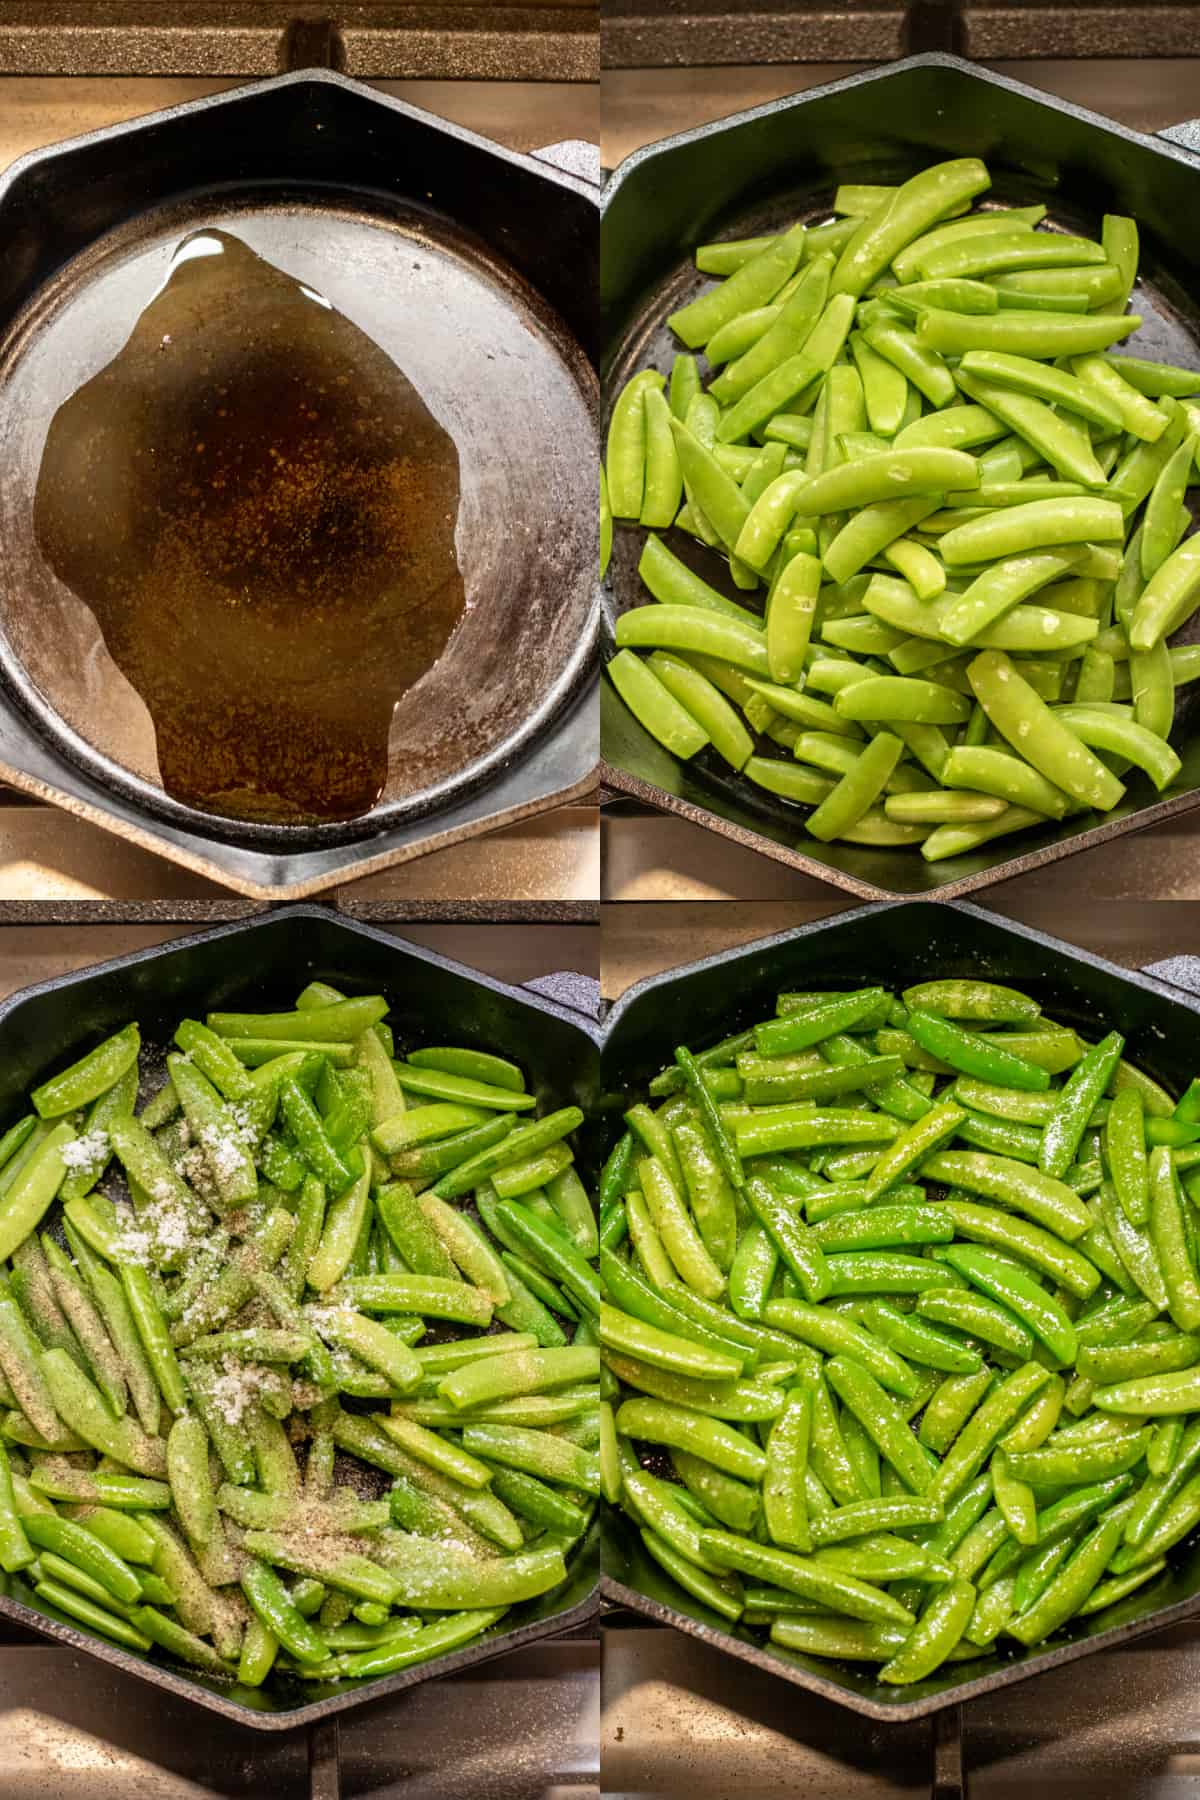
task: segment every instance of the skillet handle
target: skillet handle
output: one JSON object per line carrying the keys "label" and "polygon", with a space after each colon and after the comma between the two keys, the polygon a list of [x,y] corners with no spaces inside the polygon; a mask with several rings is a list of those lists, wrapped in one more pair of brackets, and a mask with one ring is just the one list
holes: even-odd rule
{"label": "skillet handle", "polygon": [[1192,998],[1200,998],[1200,955],[1183,955],[1165,959],[1145,966],[1142,973],[1162,982],[1177,988]]}
{"label": "skillet handle", "polygon": [[586,140],[566,140],[532,151],[535,159],[548,163],[595,186],[601,186],[601,171],[599,146]]}
{"label": "skillet handle", "polygon": [[1200,120],[1191,120],[1163,128],[1156,135],[1200,159]]}
{"label": "skillet handle", "polygon": [[592,1023],[600,1018],[601,998],[599,981],[592,977],[569,971],[563,971],[536,978],[523,984],[526,988],[586,1017]]}

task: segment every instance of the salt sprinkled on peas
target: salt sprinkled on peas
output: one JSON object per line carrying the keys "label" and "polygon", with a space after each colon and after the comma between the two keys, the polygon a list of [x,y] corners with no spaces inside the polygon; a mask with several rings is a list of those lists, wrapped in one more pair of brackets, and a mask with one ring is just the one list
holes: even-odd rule
{"label": "salt sprinkled on peas", "polygon": [[[677,357],[670,376],[641,370],[616,398],[609,435],[605,517],[661,529],[673,520],[705,545],[714,570],[705,581],[651,533],[640,569],[658,604],[627,610],[617,622],[611,681],[641,726],[681,759],[715,756],[781,801],[812,836],[896,848],[912,846],[933,862],[1087,808],[1109,812],[1127,792],[1095,750],[1162,792],[1181,768],[1169,741],[1176,688],[1200,675],[1200,651],[1165,645],[1200,606],[1200,533],[1179,540],[1181,500],[1197,479],[1198,373],[1110,351],[1142,324],[1125,311],[1138,266],[1136,222],[1108,215],[1099,241],[1039,229],[1045,208],[965,210],[990,184],[983,163],[963,157],[929,167],[898,188],[839,188],[835,205],[862,208],[832,226],[795,226],[782,236],[700,246],[697,268],[723,278],[670,318],[690,351],[712,344],[720,368],[705,390],[695,356]],[[829,778],[806,758],[790,711],[753,679],[797,698],[829,649],[864,676],[895,671],[977,701],[989,727],[1063,797],[1047,810],[971,784],[978,770],[946,759],[981,742],[972,720],[929,723],[928,701],[900,683],[880,693],[878,710],[855,725],[859,762]],[[899,760],[882,785],[866,750],[880,737],[900,739]],[[1084,312],[1050,310],[1074,283],[1089,304]],[[799,557],[814,566],[799,599],[786,572]],[[761,461],[762,444],[786,447],[774,476]],[[1029,690],[1014,708],[989,701],[1016,684]],[[710,583],[723,558],[738,600]],[[981,791],[1006,802],[992,817],[977,816]],[[878,659],[845,650],[847,642],[879,644]],[[867,634],[876,621],[902,634],[899,641]],[[973,653],[1009,652],[1011,662],[984,664]],[[920,659],[939,643],[951,652],[941,661]],[[933,729],[937,748],[914,735]]]}

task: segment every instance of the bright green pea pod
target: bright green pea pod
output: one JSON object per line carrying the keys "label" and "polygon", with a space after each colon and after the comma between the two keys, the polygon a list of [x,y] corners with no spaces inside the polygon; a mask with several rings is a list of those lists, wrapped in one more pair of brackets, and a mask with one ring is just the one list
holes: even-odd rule
{"label": "bright green pea pod", "polygon": [[810,1558],[772,1546],[759,1544],[727,1532],[704,1530],[698,1538],[703,1552],[721,1568],[737,1569],[851,1618],[905,1625],[912,1624],[912,1614],[896,1600],[872,1584]]}
{"label": "bright green pea pod", "polygon": [[918,1495],[925,1494],[931,1479],[931,1462],[911,1431],[903,1415],[872,1375],[849,1357],[835,1356],[827,1366],[827,1377],[839,1397],[854,1415],[908,1488]]}
{"label": "bright green pea pod", "polygon": [[56,1118],[90,1104],[110,1088],[136,1063],[140,1048],[140,1036],[136,1025],[131,1023],[70,1067],[32,1090],[31,1099],[38,1114],[44,1118]]}
{"label": "bright green pea pod", "polygon": [[697,1120],[683,1118],[672,1127],[672,1134],[696,1225],[708,1251],[719,1269],[729,1272],[737,1241],[737,1213],[733,1190],[714,1151],[709,1133]]}
{"label": "bright green pea pod", "polygon": [[961,646],[966,645],[1023,599],[1071,571],[1078,561],[1078,552],[1069,546],[1065,550],[1022,553],[993,563],[975,578],[963,594],[952,600],[939,615],[939,630],[948,642]]}
{"label": "bright green pea pod", "polygon": [[1137,330],[1143,321],[1137,315],[1094,314],[1083,317],[1049,311],[1000,312],[994,315],[966,315],[931,309],[922,312],[917,329],[920,342],[946,355],[961,356],[973,351],[995,351],[1048,360],[1103,350]]}
{"label": "bright green pea pod", "polygon": [[[735,1428],[719,1420],[670,1403],[649,1398],[625,1400],[617,1412],[616,1424],[618,1431],[637,1439],[691,1452],[727,1474],[752,1483],[761,1483],[766,1465],[764,1454]],[[472,1436],[469,1426],[464,1435],[464,1443]]]}
{"label": "bright green pea pod", "polygon": [[642,1529],[641,1536],[647,1551],[674,1580],[689,1593],[720,1616],[733,1623],[741,1617],[744,1607],[740,1584],[734,1576],[714,1578],[680,1553],[654,1530]]}
{"label": "bright green pea pod", "polygon": [[978,1247],[952,1246],[945,1252],[946,1260],[986,1294],[1009,1308],[1064,1366],[1073,1364],[1076,1353],[1076,1338],[1073,1325],[1063,1308],[1032,1279],[994,1254]]}
{"label": "bright green pea pod", "polygon": [[763,1519],[772,1541],[789,1550],[808,1551],[812,1546],[805,1486],[812,1416],[812,1396],[807,1389],[799,1387],[790,1390],[784,1409],[772,1426],[766,1447],[766,1464],[762,1488]]}
{"label": "bright green pea pod", "polygon": [[[950,1373],[942,1382],[923,1413],[918,1434],[921,1442],[938,1454],[944,1453],[987,1392],[992,1381],[992,1372],[985,1365],[974,1372]],[[986,1494],[990,1498],[990,1482]]]}
{"label": "bright green pea pod", "polygon": [[8,1574],[14,1574],[34,1561],[35,1555],[18,1513],[14,1496],[12,1475],[7,1449],[0,1445],[0,1567]]}
{"label": "bright green pea pod", "polygon": [[1137,722],[1097,706],[1076,703],[1055,708],[1054,716],[1088,746],[1121,757],[1143,769],[1159,792],[1169,786],[1178,775],[1181,767],[1180,758],[1158,733]]}
{"label": "bright green pea pod", "polygon": [[917,1376],[903,1358],[850,1318],[827,1307],[793,1299],[771,1299],[764,1311],[764,1318],[769,1325],[792,1335],[826,1355],[849,1357],[867,1369],[882,1386],[901,1396],[910,1397],[918,1391]]}
{"label": "bright green pea pod", "polygon": [[[820,255],[805,267],[765,332],[761,333],[711,383],[709,391],[723,408],[732,405],[782,363],[802,350],[826,304],[832,258]],[[711,362],[714,345],[710,345],[707,353]]]}
{"label": "bright green pea pod", "polygon": [[1194,370],[1138,357],[1108,355],[1102,360],[1139,392],[1155,400],[1164,396],[1187,397],[1200,392],[1200,375]]}
{"label": "bright green pea pod", "polygon": [[[1190,1369],[1200,1360],[1200,1337],[1185,1332],[1171,1335],[1108,1345],[1081,1346],[1078,1359],[1079,1373],[1102,1387]],[[1163,1451],[1156,1450],[1154,1461],[1163,1459]],[[1164,1459],[1167,1467],[1174,1458],[1169,1456]]]}
{"label": "bright green pea pod", "polygon": [[895,1352],[924,1366],[953,1374],[973,1375],[982,1367],[982,1360],[977,1350],[935,1329],[914,1314],[903,1313],[881,1300],[861,1301],[856,1310],[865,1323]]}
{"label": "bright green pea pod", "polygon": [[964,566],[1067,546],[1118,541],[1125,535],[1120,506],[1106,498],[1082,497],[1035,500],[990,512],[943,534],[939,551],[949,567]]}
{"label": "bright green pea pod", "polygon": [[906,1029],[923,1049],[949,1067],[994,1083],[1034,1091],[1045,1090],[1049,1085],[1049,1074],[995,1041],[929,1012],[918,1010],[909,1013]]}
{"label": "bright green pea pod", "polygon": [[248,1039],[294,1040],[299,1042],[350,1043],[387,1014],[387,1003],[381,996],[375,995],[342,1000],[325,1006],[288,1013],[257,1014],[224,1012],[209,1012],[206,1023],[217,1035],[231,1040]]}
{"label": "bright green pea pod", "polygon": [[1037,1363],[1027,1362],[1004,1379],[982,1402],[950,1446],[926,1491],[926,1497],[946,1505],[979,1472],[997,1442],[1016,1420],[1029,1402],[1049,1378],[1049,1373]]}
{"label": "bright green pea pod", "polygon": [[934,1150],[955,1132],[964,1117],[962,1110],[950,1102],[943,1102],[925,1113],[883,1151],[866,1183],[866,1196],[868,1203],[875,1200],[914,1169]]}
{"label": "bright green pea pod", "polygon": [[1061,1178],[1074,1160],[1088,1122],[1097,1103],[1107,1089],[1124,1046],[1124,1038],[1114,1031],[1089,1050],[1072,1072],[1061,1092],[1056,1110],[1045,1125],[1039,1162],[1041,1170],[1052,1177]]}
{"label": "bright green pea pod", "polygon": [[905,1684],[924,1679],[942,1664],[959,1643],[971,1621],[976,1601],[976,1588],[967,1580],[954,1580],[938,1590],[923,1611],[903,1645],[880,1671],[879,1680],[894,1684]]}
{"label": "bright green pea pod", "polygon": [[0,1261],[7,1259],[37,1226],[53,1201],[67,1172],[63,1152],[75,1137],[74,1128],[64,1119],[49,1131],[22,1166],[0,1201]]}
{"label": "bright green pea pod", "polygon": [[706,292],[671,315],[667,322],[690,349],[702,347],[717,330],[742,313],[772,300],[796,269],[805,244],[806,227],[798,223],[782,236],[752,241],[757,247],[746,261],[738,265],[721,285]]}
{"label": "bright green pea pod", "polygon": [[682,498],[682,474],[670,427],[672,412],[665,395],[658,386],[648,386],[643,396],[646,454],[640,524],[655,528],[666,528],[673,523]]}
{"label": "bright green pea pod", "polygon": [[465,1282],[402,1274],[353,1277],[345,1281],[338,1294],[350,1304],[372,1312],[408,1314],[450,1319],[461,1323],[485,1326],[490,1323],[494,1305],[488,1296]]}
{"label": "bright green pea pod", "polygon": [[1055,1575],[1039,1599],[1008,1625],[1009,1632],[1024,1644],[1035,1644],[1051,1634],[1079,1610],[1098,1582],[1111,1556],[1119,1544],[1130,1502],[1119,1503],[1088,1535]]}
{"label": "bright green pea pod", "polygon": [[1082,1299],[1088,1298],[1100,1284],[1099,1271],[1078,1249],[1037,1224],[1002,1213],[998,1209],[955,1199],[945,1202],[959,1236],[1008,1252],[1034,1266]]}
{"label": "bright green pea pod", "polygon": [[973,689],[996,729],[1050,782],[1084,804],[1111,811],[1125,792],[1121,783],[1068,727],[1059,722],[1003,652],[984,651],[972,661],[968,673]]}
{"label": "bright green pea pod", "polygon": [[[754,751],[753,740],[734,708],[707,678],[683,659],[664,651],[653,652],[648,669],[691,718],[705,737],[734,770],[741,770]],[[609,666],[610,675],[626,703],[648,730],[669,748],[684,756],[695,753],[679,745],[681,723],[655,700],[657,711],[650,710],[650,691],[638,676],[631,676],[624,658],[633,654],[621,651]]]}
{"label": "bright green pea pod", "polygon": [[1195,1269],[1188,1225],[1170,1152],[1165,1146],[1151,1150],[1149,1165],[1150,1193],[1150,1231],[1166,1290],[1168,1307],[1172,1319],[1181,1331],[1200,1329],[1200,1286]]}
{"label": "bright green pea pod", "polygon": [[1168,637],[1191,616],[1200,595],[1200,544],[1194,534],[1185,540],[1158,565],[1134,608],[1129,633],[1130,647],[1136,651],[1148,651]]}
{"label": "bright green pea pod", "polygon": [[951,1288],[931,1288],[918,1295],[917,1309],[922,1317],[959,1331],[968,1337],[989,1345],[1011,1357],[1025,1360],[1034,1354],[1035,1344],[1033,1334],[1005,1304],[977,1292],[966,1292]]}
{"label": "bright green pea pod", "polygon": [[1105,1183],[1099,1192],[1099,1208],[1103,1224],[1125,1271],[1136,1289],[1159,1311],[1167,1309],[1168,1297],[1157,1250],[1149,1231],[1128,1218],[1117,1199],[1111,1184]]}
{"label": "bright green pea pod", "polygon": [[653,533],[647,533],[638,567],[640,579],[657,601],[720,614],[755,628],[762,627],[758,616],[735,602],[727,599],[689,568]]}
{"label": "bright green pea pod", "polygon": [[665,379],[654,370],[645,370],[633,376],[622,390],[614,405],[607,438],[606,470],[609,508],[612,518],[637,520],[641,511],[644,491],[646,462],[646,430],[645,399],[647,392],[661,390]]}
{"label": "bright green pea pod", "polygon": [[778,476],[755,504],[735,546],[739,558],[756,568],[765,568],[794,516],[841,512],[878,503],[969,489],[978,485],[977,461],[963,451],[935,449],[884,452],[865,456],[811,478],[800,470]]}
{"label": "bright green pea pod", "polygon": [[522,1394],[536,1393],[568,1383],[595,1380],[599,1373],[600,1361],[598,1349],[590,1346],[572,1346],[555,1350],[519,1351],[500,1356],[483,1358],[445,1376],[439,1385],[438,1393],[458,1407],[471,1407]]}
{"label": "bright green pea pod", "polygon": [[984,164],[975,158],[961,158],[933,165],[904,182],[887,206],[863,220],[841,253],[832,281],[832,292],[861,295],[905,249],[963,202],[971,200],[990,186],[990,177]]}

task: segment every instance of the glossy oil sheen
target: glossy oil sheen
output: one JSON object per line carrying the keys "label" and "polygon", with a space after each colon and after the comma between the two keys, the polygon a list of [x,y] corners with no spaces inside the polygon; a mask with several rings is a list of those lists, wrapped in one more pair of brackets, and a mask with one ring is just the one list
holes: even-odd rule
{"label": "glossy oil sheen", "polygon": [[116,358],[65,400],[51,421],[37,480],[33,522],[38,548],[53,572],[92,610],[111,656],[151,712],[163,789],[176,800],[226,816],[284,824],[353,818],[373,807],[387,782],[389,728],[396,703],[439,659],[464,609],[464,585],[454,544],[461,489],[457,448],[407,376],[375,341],[322,297],[224,231],[202,230],[182,240],[167,277]]}

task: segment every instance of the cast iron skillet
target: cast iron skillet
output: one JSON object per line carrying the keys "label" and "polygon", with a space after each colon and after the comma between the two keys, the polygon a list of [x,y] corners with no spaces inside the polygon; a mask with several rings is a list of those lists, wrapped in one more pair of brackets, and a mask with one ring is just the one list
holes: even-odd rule
{"label": "cast iron skillet", "polygon": [[[1179,143],[1144,136],[1073,105],[945,55],[926,55],[797,95],[663,141],[633,154],[616,171],[602,201],[601,274],[604,390],[609,405],[636,367],[668,369],[678,345],[666,324],[667,314],[706,285],[691,261],[698,242],[775,231],[788,221],[828,219],[834,189],[841,181],[898,182],[934,160],[971,154],[985,158],[994,179],[988,200],[1013,205],[1044,202],[1049,223],[1097,236],[1103,212],[1129,213],[1140,223],[1142,258],[1133,307],[1146,320],[1130,351],[1194,367],[1200,365],[1200,238],[1184,224],[1200,214],[1200,158],[1181,147],[1192,128],[1179,127]],[[710,750],[682,763],[643,732],[606,680],[602,683],[601,738],[607,784],[864,898],[936,892],[944,898],[976,889],[1200,804],[1200,701],[1194,688],[1181,691],[1173,742],[1184,763],[1175,784],[1160,798],[1144,776],[1131,777],[1126,798],[1112,815],[1089,814],[994,843],[971,855],[929,866],[916,851],[819,844],[802,829],[803,813],[735,774]],[[608,650],[615,615],[648,598],[635,573],[644,533],[620,525],[605,593]],[[669,543],[733,598],[721,561],[676,531]]]}
{"label": "cast iron skillet", "polygon": [[[573,1103],[595,1116],[597,1071],[594,985],[580,977],[552,977],[537,990],[513,988],[421,947],[314,907],[301,906],[173,941],[26,989],[0,1004],[0,1120],[18,1117],[31,1084],[68,1062],[131,1018],[140,1021],[146,1046],[167,1045],[180,1017],[213,1008],[287,1007],[307,980],[324,978],[350,992],[384,992],[398,1041],[456,1041],[493,1049],[521,1062],[544,1109]],[[572,1628],[589,1618],[599,1606],[596,1528],[571,1554],[565,1587],[512,1609],[495,1630],[469,1646],[411,1669],[371,1680],[310,1685],[273,1673],[261,1689],[250,1689],[117,1647],[42,1605],[19,1577],[0,1577],[0,1614],[246,1726],[281,1731],[308,1724]],[[596,1172],[593,1137],[584,1126],[577,1149],[584,1175]]]}
{"label": "cast iron skillet", "polygon": [[[1179,1091],[1195,1074],[1200,1019],[1200,958],[1177,959],[1136,974],[1026,927],[1003,922],[972,905],[914,902],[862,908],[639,982],[618,1001],[604,1024],[601,1057],[605,1104],[615,1107],[666,1063],[681,1040],[700,1048],[773,1009],[776,991],[789,988],[845,989],[878,983],[892,989],[938,976],[966,975],[1009,983],[1034,995],[1047,1011],[1095,1037],[1114,1023],[1125,1033],[1130,1058]],[[870,1668],[813,1658],[762,1643],[761,1635],[733,1629],[679,1588],[645,1554],[638,1535],[623,1514],[606,1507],[602,1537],[603,1595],[874,1720],[912,1720],[1195,1615],[1200,1591],[1200,1541],[1172,1553],[1170,1568],[1150,1585],[1099,1616],[1076,1621],[1044,1648],[1006,1648],[969,1663],[948,1665],[920,1684],[898,1689],[879,1684]]]}
{"label": "cast iron skillet", "polygon": [[[595,494],[597,194],[568,145],[540,159],[514,152],[331,72],[303,72],[240,88],[28,154],[0,178],[0,643],[0,767],[7,778],[248,891],[279,897],[537,809],[586,784],[595,768]],[[221,819],[163,794],[148,717],[107,656],[89,615],[47,568],[32,533],[32,496],[48,421],[61,401],[115,357],[186,235],[202,226],[219,226],[325,297],[407,371],[458,448],[461,486],[457,538],[468,606],[439,663],[405,696],[393,719],[388,785],[369,813],[344,823],[286,826]]]}

